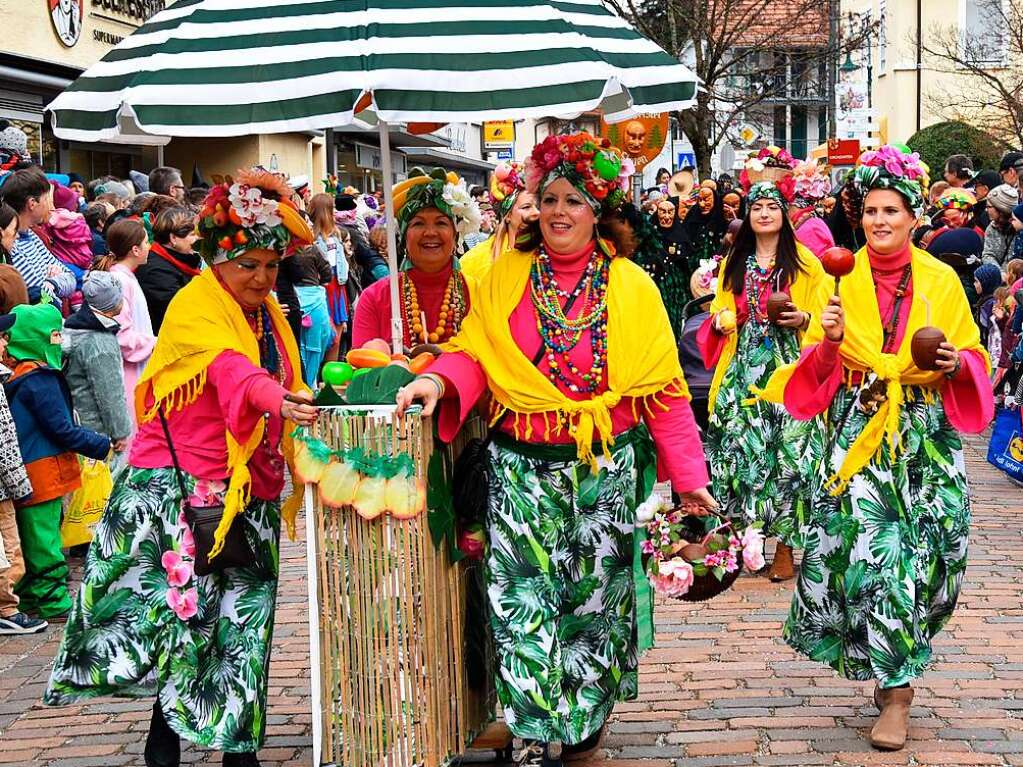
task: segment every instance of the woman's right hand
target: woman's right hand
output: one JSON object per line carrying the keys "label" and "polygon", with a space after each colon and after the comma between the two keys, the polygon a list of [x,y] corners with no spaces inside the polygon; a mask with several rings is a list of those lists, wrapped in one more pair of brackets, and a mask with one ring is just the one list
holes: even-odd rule
{"label": "woman's right hand", "polygon": [[834,342],[841,342],[844,337],[844,311],[841,304],[841,299],[837,296],[832,296],[827,307],[823,311],[821,317],[821,322],[826,338]]}
{"label": "woman's right hand", "polygon": [[306,390],[287,394],[281,404],[280,413],[284,419],[292,421],[300,426],[309,427],[313,426],[318,416],[318,408],[311,404],[313,400],[312,395]]}
{"label": "woman's right hand", "polygon": [[396,399],[397,415],[402,416],[409,407],[417,401],[423,405],[423,416],[432,415],[441,396],[441,391],[435,381],[425,377],[419,377],[406,386],[399,389]]}

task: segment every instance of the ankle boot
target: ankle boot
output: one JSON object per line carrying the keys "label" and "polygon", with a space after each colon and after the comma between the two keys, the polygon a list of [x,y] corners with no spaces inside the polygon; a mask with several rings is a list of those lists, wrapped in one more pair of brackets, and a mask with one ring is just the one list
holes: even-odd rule
{"label": "ankle boot", "polygon": [[773,561],[768,574],[769,579],[773,582],[779,582],[788,580],[793,578],[795,574],[794,569],[793,552],[792,548],[779,541],[776,547]]}
{"label": "ankle boot", "polygon": [[914,696],[913,688],[901,687],[875,690],[875,701],[879,704],[880,714],[871,732],[871,742],[874,747],[883,750],[899,750],[903,748],[907,737],[911,706]]}
{"label": "ankle boot", "polygon": [[154,704],[150,727],[145,746],[144,757],[146,767],[180,767],[180,737],[168,724],[163,714],[159,700]]}

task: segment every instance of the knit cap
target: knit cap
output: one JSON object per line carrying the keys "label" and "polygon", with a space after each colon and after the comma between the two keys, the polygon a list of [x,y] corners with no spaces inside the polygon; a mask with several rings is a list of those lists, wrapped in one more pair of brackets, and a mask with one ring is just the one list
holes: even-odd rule
{"label": "knit cap", "polygon": [[68,211],[75,212],[79,211],[79,199],[77,194],[69,188],[55,182],[50,182],[53,189],[53,199],[54,207],[63,209]]}
{"label": "knit cap", "polygon": [[17,127],[12,125],[6,121],[0,121],[0,151],[21,156],[28,156],[28,151],[27,144],[28,138],[24,131]]}
{"label": "knit cap", "polygon": [[89,271],[83,281],[82,292],[85,300],[92,309],[101,312],[112,312],[122,304],[122,290],[120,282],[109,272],[99,271]]}
{"label": "knit cap", "polygon": [[1010,214],[1019,203],[1019,196],[1016,188],[1007,184],[1000,184],[988,192],[987,201],[1003,214]]}
{"label": "knit cap", "polygon": [[1012,211],[1012,215],[1023,224],[1023,204],[1015,206]]}
{"label": "knit cap", "polygon": [[97,187],[95,191],[97,196],[104,194],[113,194],[122,199],[130,197],[131,195],[128,189],[124,184],[117,181],[107,181]]}
{"label": "knit cap", "polygon": [[1002,274],[999,267],[990,263],[984,263],[975,270],[974,277],[981,285],[983,295],[992,294],[1002,283]]}

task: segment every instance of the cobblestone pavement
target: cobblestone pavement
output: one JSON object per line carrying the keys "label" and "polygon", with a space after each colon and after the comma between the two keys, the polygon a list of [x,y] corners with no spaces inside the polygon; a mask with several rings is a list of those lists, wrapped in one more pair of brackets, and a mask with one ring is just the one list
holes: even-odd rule
{"label": "cobblestone pavement", "polygon": [[[984,441],[971,439],[967,450],[975,502],[973,535],[966,589],[953,621],[937,641],[934,667],[918,684],[910,742],[902,753],[886,754],[873,751],[865,740],[876,711],[869,702],[870,684],[841,681],[827,669],[798,657],[778,639],[791,586],[771,584],[764,578],[742,578],[729,593],[701,606],[663,604],[658,607],[658,647],[643,660],[640,700],[617,707],[600,761],[603,767],[723,767],[743,765],[1023,765],[1023,570],[1017,562],[1023,555],[1023,492],[983,461]],[[54,629],[40,638],[0,640],[0,764],[78,767],[140,764],[150,702],[102,700],[66,709],[47,709],[38,704],[59,635]],[[270,735],[260,757],[266,767],[311,765],[303,546],[285,544],[275,652],[271,666]],[[186,763],[220,763],[217,755],[188,748],[183,758]]]}

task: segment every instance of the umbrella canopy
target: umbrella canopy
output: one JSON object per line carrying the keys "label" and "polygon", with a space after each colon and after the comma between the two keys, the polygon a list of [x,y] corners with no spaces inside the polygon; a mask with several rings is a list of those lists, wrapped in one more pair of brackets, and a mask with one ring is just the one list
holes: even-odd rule
{"label": "umbrella canopy", "polygon": [[129,130],[167,136],[226,136],[322,129],[351,123],[356,113],[367,109],[386,122],[476,122],[495,119],[574,115],[600,107],[611,122],[641,113],[683,109],[692,105],[698,81],[692,72],[595,0],[206,0],[179,0],[122,41],[51,103],[55,133],[60,138],[85,141],[114,140]]}

